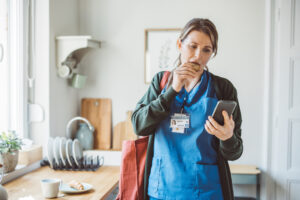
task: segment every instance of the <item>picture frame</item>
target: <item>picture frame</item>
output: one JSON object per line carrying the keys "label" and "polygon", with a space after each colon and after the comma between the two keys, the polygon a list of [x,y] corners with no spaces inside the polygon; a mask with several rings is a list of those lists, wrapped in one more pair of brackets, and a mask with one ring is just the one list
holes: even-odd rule
{"label": "picture frame", "polygon": [[179,28],[172,28],[170,29],[145,29],[145,49],[144,54],[145,76],[145,84],[149,84],[155,74],[161,71],[170,71],[174,69],[176,61],[178,57],[179,53],[176,46],[177,39],[179,38],[181,29]]}

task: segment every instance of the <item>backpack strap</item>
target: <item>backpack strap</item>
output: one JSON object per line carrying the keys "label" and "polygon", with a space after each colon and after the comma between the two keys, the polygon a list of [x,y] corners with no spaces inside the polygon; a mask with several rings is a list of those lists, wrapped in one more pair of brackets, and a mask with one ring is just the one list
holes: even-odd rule
{"label": "backpack strap", "polygon": [[166,85],[168,81],[169,75],[172,73],[169,71],[165,71],[163,75],[162,79],[160,83],[160,90],[164,90],[163,89]]}

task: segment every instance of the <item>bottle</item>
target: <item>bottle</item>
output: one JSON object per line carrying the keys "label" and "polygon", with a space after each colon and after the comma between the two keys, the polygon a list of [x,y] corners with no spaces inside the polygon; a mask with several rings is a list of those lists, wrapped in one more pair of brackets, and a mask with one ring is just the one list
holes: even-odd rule
{"label": "bottle", "polygon": [[78,131],[76,133],[76,137],[79,141],[84,151],[85,150],[89,150],[93,149],[93,147],[94,139],[92,129],[91,131],[86,123],[81,123],[80,122]]}

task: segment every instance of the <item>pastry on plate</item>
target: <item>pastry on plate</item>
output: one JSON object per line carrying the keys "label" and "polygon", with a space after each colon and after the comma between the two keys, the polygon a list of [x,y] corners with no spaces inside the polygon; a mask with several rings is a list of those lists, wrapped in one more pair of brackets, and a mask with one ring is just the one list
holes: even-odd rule
{"label": "pastry on plate", "polygon": [[79,182],[75,180],[73,180],[69,182],[68,185],[72,188],[79,190],[84,190],[84,186]]}

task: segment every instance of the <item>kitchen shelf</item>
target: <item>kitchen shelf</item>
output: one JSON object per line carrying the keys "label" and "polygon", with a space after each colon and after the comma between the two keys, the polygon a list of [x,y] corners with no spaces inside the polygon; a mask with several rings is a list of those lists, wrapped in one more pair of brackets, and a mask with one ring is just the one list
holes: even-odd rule
{"label": "kitchen shelf", "polygon": [[[77,35],[73,36],[60,36],[56,37],[57,57],[57,63],[56,65],[58,70],[63,68],[67,66],[71,69],[76,68],[77,65],[86,52],[93,48],[100,48],[101,44],[101,42],[96,40],[93,40],[91,36],[86,35],[80,36],[75,36]],[[60,76],[66,78],[66,76],[62,75],[59,73]]]}

